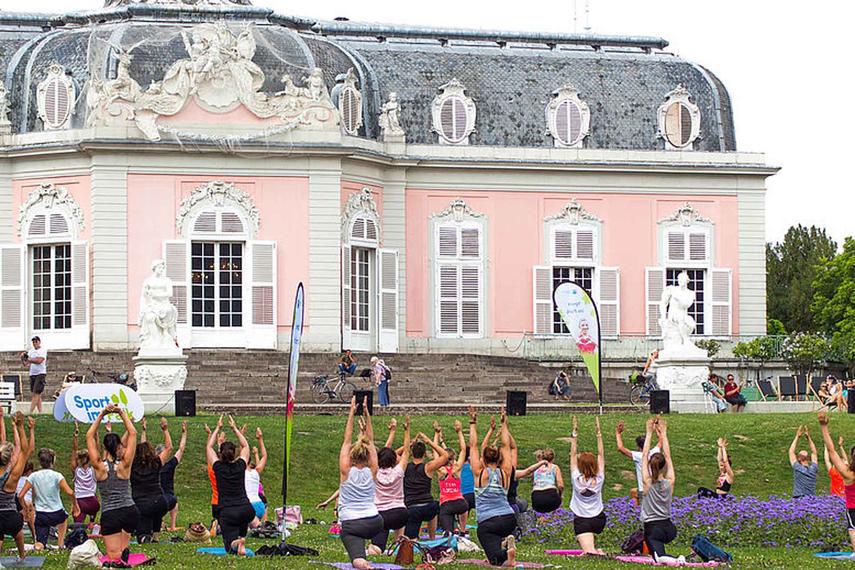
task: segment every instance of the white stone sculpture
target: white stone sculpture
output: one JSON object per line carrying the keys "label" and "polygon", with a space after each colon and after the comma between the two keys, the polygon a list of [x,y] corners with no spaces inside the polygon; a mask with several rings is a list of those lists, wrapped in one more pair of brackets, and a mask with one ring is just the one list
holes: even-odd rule
{"label": "white stone sculpture", "polygon": [[688,310],[695,301],[696,293],[688,288],[689,276],[684,270],[678,276],[676,286],[669,286],[664,288],[660,302],[660,318],[659,323],[662,331],[664,348],[660,353],[660,359],[666,360],[676,358],[689,358],[706,357],[706,352],[696,346],[690,338],[696,327],[694,319],[688,314]]}
{"label": "white stone sculpture", "polygon": [[[156,141],[161,139],[157,123],[160,117],[175,115],[180,112],[191,98],[208,111],[214,113],[226,113],[242,105],[257,117],[263,119],[278,118],[285,124],[296,128],[338,131],[339,114],[331,100],[320,68],[315,68],[305,79],[305,88],[296,87],[289,76],[283,76],[284,90],[273,94],[260,92],[266,78],[260,67],[252,61],[256,48],[252,25],[248,25],[236,36],[225,22],[199,24],[188,34],[182,30],[181,35],[189,57],[175,62],[168,68],[161,82],[154,82],[144,91],[136,92],[130,77],[104,82],[97,79],[97,70],[90,70],[89,88],[93,94],[89,102],[89,124],[126,126],[131,119],[149,140]],[[127,103],[131,113],[112,114],[106,105],[111,97]]]}
{"label": "white stone sculpture", "polygon": [[11,123],[8,116],[10,110],[10,106],[7,97],[7,92],[4,85],[0,81],[0,135],[11,133]]}
{"label": "white stone sculpture", "polygon": [[176,329],[178,314],[177,308],[170,301],[172,294],[172,282],[165,274],[165,261],[157,260],[152,263],[152,274],[144,281],[141,297],[139,319],[139,356],[169,356],[181,354],[181,349],[178,345]]}
{"label": "white stone sculpture", "polygon": [[103,126],[134,120],[134,105],[142,92],[140,86],[130,75],[129,68],[133,57],[129,54],[132,49],[125,52],[121,52],[118,56],[117,75],[115,79],[105,81],[98,79],[93,79],[88,85],[86,102],[88,111],[86,123],[86,127]]}
{"label": "white stone sculpture", "polygon": [[403,142],[405,136],[405,132],[400,123],[400,106],[396,92],[390,92],[388,101],[382,105],[379,120],[379,125],[381,130],[381,134],[384,141],[398,141]]}

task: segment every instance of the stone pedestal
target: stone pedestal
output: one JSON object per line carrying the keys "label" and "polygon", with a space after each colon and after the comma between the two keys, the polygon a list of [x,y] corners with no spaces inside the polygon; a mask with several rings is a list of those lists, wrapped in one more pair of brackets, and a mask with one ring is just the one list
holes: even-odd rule
{"label": "stone pedestal", "polygon": [[186,363],[187,357],[181,354],[174,354],[170,355],[140,355],[133,358],[135,363],[134,378],[137,385],[137,391],[144,403],[146,414],[166,414],[171,415],[175,413],[174,391],[184,389],[187,373]]}
{"label": "stone pedestal", "polygon": [[704,404],[705,398],[702,383],[709,379],[710,369],[710,359],[706,356],[672,356],[664,358],[660,353],[660,358],[654,363],[653,368],[656,374],[656,380],[659,388],[670,392],[670,407],[671,411],[683,413],[702,413],[706,410]]}

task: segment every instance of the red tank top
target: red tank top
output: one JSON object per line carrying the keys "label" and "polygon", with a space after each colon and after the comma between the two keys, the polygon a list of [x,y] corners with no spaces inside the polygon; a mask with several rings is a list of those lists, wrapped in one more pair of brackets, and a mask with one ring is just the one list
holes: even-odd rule
{"label": "red tank top", "polygon": [[444,467],[447,476],[439,481],[440,495],[440,504],[464,498],[461,492],[461,481],[458,477],[454,476],[452,471],[449,467]]}
{"label": "red tank top", "polygon": [[844,485],[845,499],[845,504],[847,509],[855,509],[855,482],[851,485]]}
{"label": "red tank top", "polygon": [[839,472],[832,466],[829,471],[830,483],[830,494],[838,496],[845,497],[845,488],[843,479]]}

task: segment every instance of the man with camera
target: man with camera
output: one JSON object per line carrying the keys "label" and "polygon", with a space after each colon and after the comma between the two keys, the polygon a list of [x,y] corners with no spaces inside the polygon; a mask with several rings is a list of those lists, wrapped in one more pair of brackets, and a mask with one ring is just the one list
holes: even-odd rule
{"label": "man with camera", "polygon": [[32,396],[30,407],[30,415],[34,412],[42,414],[42,397],[46,384],[46,368],[47,350],[41,346],[41,341],[38,336],[34,336],[31,340],[33,348],[26,352],[21,352],[21,360],[24,365],[29,365],[30,388]]}

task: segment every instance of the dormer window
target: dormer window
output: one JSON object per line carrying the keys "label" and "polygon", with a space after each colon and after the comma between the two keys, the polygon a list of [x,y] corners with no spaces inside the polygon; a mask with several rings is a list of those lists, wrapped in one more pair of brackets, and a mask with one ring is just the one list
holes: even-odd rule
{"label": "dormer window", "polygon": [[687,89],[679,84],[676,89],[667,94],[665,102],[660,106],[658,113],[658,120],[659,136],[665,140],[666,149],[673,150],[691,150],[700,133],[700,112]]}
{"label": "dormer window", "polygon": [[589,132],[590,120],[590,112],[587,104],[579,98],[578,91],[572,86],[568,84],[553,92],[553,98],[547,106],[546,111],[546,118],[549,131],[556,147],[579,148],[583,147],[583,141]]}
{"label": "dormer window", "polygon": [[337,93],[338,102],[337,104],[341,119],[342,128],[347,135],[357,136],[359,131],[363,124],[362,109],[362,97],[357,84],[357,77],[352,67],[342,78],[343,82],[341,89]]}
{"label": "dormer window", "polygon": [[38,116],[42,120],[45,130],[57,130],[66,128],[70,121],[76,96],[74,83],[67,74],[65,68],[55,63],[48,67],[47,77],[37,86],[37,94]]}
{"label": "dormer window", "polygon": [[441,87],[439,95],[433,100],[432,109],[433,129],[439,136],[439,144],[462,145],[468,145],[470,136],[474,129],[476,114],[475,102],[465,94],[466,89],[460,81],[455,78]]}

